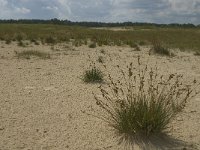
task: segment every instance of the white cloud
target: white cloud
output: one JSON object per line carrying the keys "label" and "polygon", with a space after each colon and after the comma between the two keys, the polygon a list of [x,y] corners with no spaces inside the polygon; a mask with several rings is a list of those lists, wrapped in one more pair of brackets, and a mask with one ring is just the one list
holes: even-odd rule
{"label": "white cloud", "polygon": [[14,18],[12,19],[21,18],[31,18],[48,19],[52,18],[67,19],[74,21],[92,21],[121,22],[125,21],[142,22],[170,23],[174,22],[185,23],[191,23],[200,24],[200,0],[0,0],[0,19],[6,19]]}
{"label": "white cloud", "polygon": [[23,8],[16,7],[15,9],[17,13],[22,14],[27,14],[31,12],[30,9],[29,9],[22,7]]}

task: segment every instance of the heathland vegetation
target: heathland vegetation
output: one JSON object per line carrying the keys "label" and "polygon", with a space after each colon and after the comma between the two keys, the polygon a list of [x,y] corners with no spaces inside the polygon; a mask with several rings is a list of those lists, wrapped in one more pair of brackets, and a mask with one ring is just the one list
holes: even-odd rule
{"label": "heathland vegetation", "polygon": [[14,23],[10,24],[6,23],[0,23],[0,40],[4,40],[8,43],[15,41],[27,40],[34,41],[41,41],[42,43],[46,43],[53,44],[63,42],[68,42],[72,39],[74,39],[74,46],[80,46],[84,44],[88,44],[87,41],[90,40],[98,46],[107,45],[111,45],[109,46],[115,45],[119,46],[124,45],[130,45],[131,47],[135,45],[149,45],[153,42],[158,41],[169,48],[178,48],[181,50],[200,50],[200,45],[199,41],[200,37],[200,29],[197,27],[188,27],[186,28],[181,26],[179,27],[174,27],[168,26],[170,27],[152,26],[137,26],[139,25],[131,26],[127,26],[121,27],[125,30],[117,30],[117,31],[92,28],[80,26],[75,26],[52,24],[26,24]]}

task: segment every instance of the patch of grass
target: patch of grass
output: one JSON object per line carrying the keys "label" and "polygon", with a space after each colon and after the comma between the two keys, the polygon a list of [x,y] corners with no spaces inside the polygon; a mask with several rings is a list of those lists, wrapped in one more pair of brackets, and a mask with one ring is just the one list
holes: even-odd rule
{"label": "patch of grass", "polygon": [[46,36],[45,43],[50,44],[55,44],[56,43],[56,39],[51,36],[48,36],[47,38]]}
{"label": "patch of grass", "polygon": [[140,40],[138,44],[141,46],[144,46],[146,43],[147,42],[141,41]]}
{"label": "patch of grass", "polygon": [[33,56],[38,57],[42,59],[50,59],[50,54],[46,53],[47,52],[42,52],[34,50],[26,50],[28,51],[24,51],[17,53],[19,52],[15,52],[18,58],[22,58],[29,59]]}
{"label": "patch of grass", "polygon": [[130,41],[132,42],[129,42],[129,46],[132,48],[136,48],[138,45],[134,42]]}
{"label": "patch of grass", "polygon": [[152,42],[153,48],[152,46],[152,51],[157,54],[161,55],[170,56],[171,54],[170,55],[170,50],[162,45],[161,42],[155,40],[155,41]]}
{"label": "patch of grass", "polygon": [[90,48],[96,48],[96,43],[94,42],[90,44],[89,47]]}
{"label": "patch of grass", "polygon": [[12,41],[9,39],[7,39],[5,43],[7,44],[11,44]]}
{"label": "patch of grass", "polygon": [[31,39],[30,42],[35,44],[36,45],[40,45],[40,44],[37,40],[33,39]]}
{"label": "patch of grass", "polygon": [[83,77],[83,81],[87,83],[99,83],[103,82],[103,73],[98,68],[94,67],[92,69],[88,70],[86,70]]}
{"label": "patch of grass", "polygon": [[104,63],[104,61],[103,56],[99,56],[97,60],[99,63]]}
{"label": "patch of grass", "polygon": [[197,51],[193,54],[196,56],[200,56],[200,52]]}
{"label": "patch of grass", "polygon": [[170,130],[166,130],[169,128],[169,123],[173,120],[176,115],[184,109],[189,99],[196,95],[200,93],[199,88],[200,84],[195,80],[190,83],[183,82],[183,76],[176,74],[169,74],[168,76],[158,75],[158,67],[150,68],[146,65],[141,65],[140,58],[138,56],[138,66],[132,63],[128,66],[128,70],[126,71],[121,70],[119,66],[118,67],[120,72],[122,76],[117,80],[113,79],[110,74],[108,76],[110,81],[108,85],[102,86],[99,87],[101,92],[101,97],[95,96],[96,103],[102,111],[95,111],[95,116],[97,116],[101,119],[107,122],[109,126],[113,127],[118,135],[127,139],[149,138],[153,136],[158,136],[162,134],[166,134]]}
{"label": "patch of grass", "polygon": [[140,47],[137,45],[134,49],[134,51],[141,51]]}
{"label": "patch of grass", "polygon": [[106,53],[104,49],[102,49],[101,48],[100,53],[105,54]]}
{"label": "patch of grass", "polygon": [[23,41],[19,41],[17,45],[21,47],[26,47],[26,46]]}

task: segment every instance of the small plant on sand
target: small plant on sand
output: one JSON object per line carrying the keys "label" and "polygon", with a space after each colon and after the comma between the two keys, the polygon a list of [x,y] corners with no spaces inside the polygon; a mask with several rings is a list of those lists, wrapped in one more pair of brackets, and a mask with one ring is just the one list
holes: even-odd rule
{"label": "small plant on sand", "polygon": [[140,47],[137,45],[134,49],[134,51],[141,51]]}
{"label": "small plant on sand", "polygon": [[157,54],[161,55],[170,56],[171,55],[169,49],[165,47],[161,44],[162,43],[156,40],[155,39],[152,43],[153,46],[152,47],[151,51],[152,51]]}
{"label": "small plant on sand", "polygon": [[93,65],[92,69],[88,70],[86,70],[83,77],[83,81],[87,83],[99,83],[103,82],[103,75],[102,71],[94,66]]}
{"label": "small plant on sand", "polygon": [[23,41],[19,41],[17,45],[21,47],[26,47],[25,43]]}
{"label": "small plant on sand", "polygon": [[50,44],[55,44],[56,43],[56,39],[51,36],[47,37],[46,36],[45,43]]}
{"label": "small plant on sand", "polygon": [[8,44],[10,44],[12,41],[9,39],[7,39],[5,43]]}
{"label": "small plant on sand", "polygon": [[99,63],[103,63],[104,61],[103,56],[99,56],[97,60]]}
{"label": "small plant on sand", "polygon": [[96,43],[94,42],[90,44],[89,47],[90,48],[96,48]]}
{"label": "small plant on sand", "polygon": [[50,59],[50,54],[46,53],[47,52],[42,52],[34,50],[26,50],[28,51],[24,51],[17,53],[19,52],[15,52],[18,58],[21,58],[30,59],[32,55],[33,56],[38,57],[44,59]]}
{"label": "small plant on sand", "polygon": [[193,54],[196,56],[200,56],[200,52],[197,51]]}
{"label": "small plant on sand", "polygon": [[116,133],[127,140],[128,139],[132,140],[137,139],[150,138],[151,136],[155,136],[166,133],[169,126],[168,125],[176,115],[184,109],[188,100],[200,92],[195,91],[197,90],[199,85],[196,80],[195,80],[188,84],[184,84],[182,75],[175,74],[171,74],[168,76],[163,76],[158,74],[158,67],[151,68],[140,63],[140,57],[138,57],[138,65],[133,66],[132,62],[127,68],[127,71],[122,71],[118,65],[118,69],[122,76],[117,80],[113,79],[110,74],[108,75],[109,79],[109,84],[104,86],[100,85],[101,96],[94,95],[96,100],[96,104],[99,106],[100,110],[96,111],[95,109],[95,116],[96,116],[105,121],[112,127],[115,129]]}
{"label": "small plant on sand", "polygon": [[105,54],[106,54],[105,50],[103,48],[102,50],[101,48],[100,53]]}

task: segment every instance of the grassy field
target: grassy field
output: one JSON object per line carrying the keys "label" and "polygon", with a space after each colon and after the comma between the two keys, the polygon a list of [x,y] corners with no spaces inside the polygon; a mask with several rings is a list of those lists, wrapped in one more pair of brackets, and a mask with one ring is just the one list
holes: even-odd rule
{"label": "grassy field", "polygon": [[6,40],[9,44],[9,41],[19,40],[38,40],[44,43],[48,43],[67,42],[71,39],[75,39],[74,45],[79,46],[86,43],[89,39],[92,41],[96,42],[99,46],[104,45],[119,45],[117,46],[126,45],[134,45],[134,43],[141,45],[150,44],[152,43],[152,41],[158,40],[166,46],[170,48],[179,48],[182,50],[193,50],[200,51],[200,41],[199,43],[200,35],[200,29],[196,28],[191,28],[187,29],[181,28],[151,28],[145,29],[141,27],[134,27],[130,30],[117,31],[96,29],[74,26],[55,25],[39,24],[0,24],[0,40]]}

